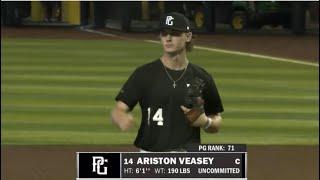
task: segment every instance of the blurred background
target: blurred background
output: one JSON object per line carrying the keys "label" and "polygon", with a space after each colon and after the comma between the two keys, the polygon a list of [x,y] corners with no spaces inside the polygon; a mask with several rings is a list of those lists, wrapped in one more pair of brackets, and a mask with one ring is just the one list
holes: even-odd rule
{"label": "blurred background", "polygon": [[267,1],[240,1],[218,2],[196,1],[133,1],[127,2],[123,1],[119,2],[111,1],[106,2],[102,1],[41,1],[5,2],[1,1],[1,26],[8,26],[40,25],[51,26],[77,26],[104,27],[126,31],[142,32],[149,31],[156,31],[159,17],[162,13],[176,11],[184,14],[191,20],[194,31],[199,32],[251,31],[256,30],[281,31],[291,32],[295,34],[312,33],[319,33],[319,2],[315,1],[293,2]]}

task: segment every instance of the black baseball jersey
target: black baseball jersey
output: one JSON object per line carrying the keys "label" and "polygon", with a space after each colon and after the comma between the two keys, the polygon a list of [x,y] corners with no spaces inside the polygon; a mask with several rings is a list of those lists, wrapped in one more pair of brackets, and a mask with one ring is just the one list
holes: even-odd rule
{"label": "black baseball jersey", "polygon": [[[189,63],[186,71],[182,78],[176,82],[176,88],[173,87],[173,82],[168,76],[160,59],[137,68],[124,85],[117,96],[115,101],[123,101],[132,110],[137,103],[140,105],[142,113],[142,118],[139,131],[134,143],[139,148],[149,151],[169,151],[184,148],[186,145],[194,143],[200,143],[200,128],[190,126],[180,106],[184,105],[186,92],[193,78],[197,77],[205,81],[205,85],[202,94],[205,103],[204,107],[206,115],[216,114],[223,111],[223,108],[219,94],[213,79],[205,70],[193,64]],[[167,68],[166,70],[174,80],[177,80],[182,74],[184,70],[175,71]]]}

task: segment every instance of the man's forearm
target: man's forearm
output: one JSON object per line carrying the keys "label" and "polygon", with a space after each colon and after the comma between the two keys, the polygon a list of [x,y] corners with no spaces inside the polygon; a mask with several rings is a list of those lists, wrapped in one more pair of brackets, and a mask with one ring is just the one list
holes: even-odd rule
{"label": "man's forearm", "polygon": [[196,127],[200,127],[204,129],[206,133],[217,133],[219,129],[221,122],[222,119],[220,113],[214,115],[210,115],[208,116],[204,113],[202,113],[192,124],[192,126]]}
{"label": "man's forearm", "polygon": [[206,131],[204,132],[211,133],[217,133],[220,127],[222,121],[222,117],[221,117],[220,113],[213,115],[209,115],[208,118],[208,123],[205,125],[209,126],[207,127],[202,128]]}

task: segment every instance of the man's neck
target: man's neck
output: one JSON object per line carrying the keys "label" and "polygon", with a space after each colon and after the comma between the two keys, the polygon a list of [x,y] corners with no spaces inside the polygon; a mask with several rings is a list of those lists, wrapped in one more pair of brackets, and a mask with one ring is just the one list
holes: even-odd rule
{"label": "man's neck", "polygon": [[175,70],[181,70],[185,68],[187,66],[188,62],[187,57],[186,59],[186,54],[184,53],[174,55],[166,54],[166,53],[162,55],[161,60],[164,65],[170,69]]}

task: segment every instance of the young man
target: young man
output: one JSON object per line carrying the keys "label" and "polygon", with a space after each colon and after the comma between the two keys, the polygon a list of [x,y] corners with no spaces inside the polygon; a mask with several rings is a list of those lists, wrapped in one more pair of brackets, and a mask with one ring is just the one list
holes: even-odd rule
{"label": "young man", "polygon": [[130,112],[138,102],[141,108],[142,118],[140,128],[134,144],[143,151],[177,151],[185,148],[190,144],[200,144],[200,128],[204,129],[207,133],[216,133],[220,127],[221,119],[220,113],[223,111],[223,108],[218,91],[210,74],[203,69],[189,62],[186,56],[186,52],[192,49],[192,34],[188,19],[181,14],[173,12],[166,14],[160,18],[160,37],[163,49],[163,55],[158,59],[152,62],[137,68],[124,85],[117,96],[115,107],[111,113],[112,120],[121,130],[125,131],[132,127],[134,121]]}

